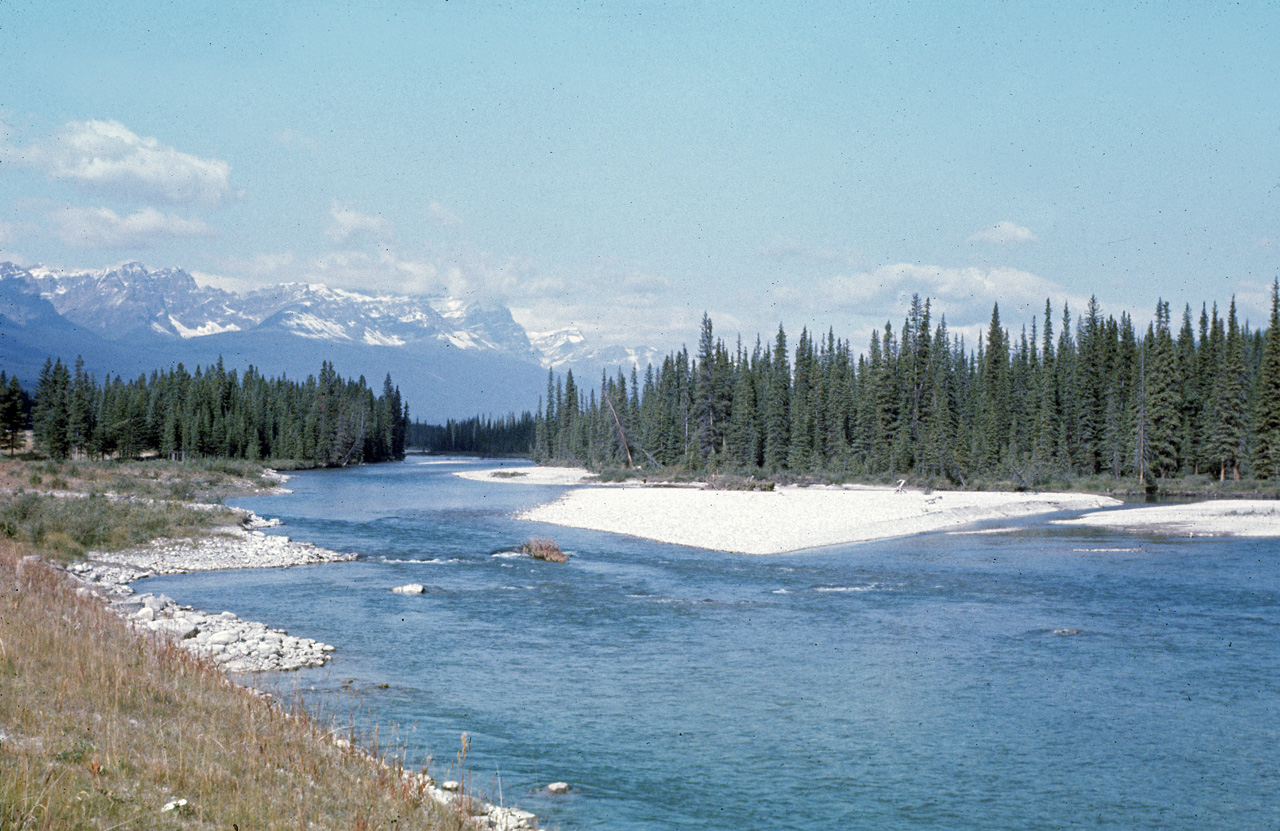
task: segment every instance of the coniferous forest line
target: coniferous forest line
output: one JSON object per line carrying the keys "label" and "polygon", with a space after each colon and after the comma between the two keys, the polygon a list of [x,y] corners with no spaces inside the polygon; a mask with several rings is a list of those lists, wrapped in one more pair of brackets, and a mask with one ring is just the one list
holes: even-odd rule
{"label": "coniferous forest line", "polygon": [[418,448],[438,453],[471,454],[499,457],[504,456],[529,457],[533,447],[535,434],[535,416],[527,411],[518,417],[511,413],[502,418],[486,417],[474,417],[462,420],[448,419],[444,425],[430,424],[415,421],[409,424],[406,443],[408,448]]}
{"label": "coniferous forest line", "polygon": [[935,323],[930,301],[915,295],[901,328],[873,332],[866,352],[856,356],[848,341],[802,331],[793,351],[781,326],[772,342],[730,349],[714,335],[710,317],[705,316],[696,355],[683,349],[644,371],[602,377],[599,389],[585,390],[572,377],[552,378],[534,423],[533,458],[605,468],[624,466],[773,476],[876,477],[901,475],[965,486],[984,478],[1032,488],[1077,477],[1134,478],[1148,486],[1179,475],[1206,474],[1218,479],[1280,478],[1280,285],[1273,285],[1269,327],[1255,332],[1240,323],[1233,298],[1225,314],[1214,304],[1194,312],[1188,304],[1177,323],[1163,300],[1143,333],[1127,314],[1105,317],[1094,298],[1077,318],[1066,305],[1058,314],[1047,300],[1043,319],[1014,334],[1003,326],[997,305],[976,350],[948,332],[944,315]]}
{"label": "coniferous forest line", "polygon": [[[357,381],[341,378],[330,363],[324,362],[319,374],[297,383],[284,377],[267,379],[251,367],[241,375],[218,364],[189,373],[183,366],[126,381],[117,375],[100,384],[85,372],[79,359],[73,368],[52,359],[44,364],[30,408],[30,423],[36,448],[54,459],[134,457],[153,453],[171,459],[222,458],[257,460],[289,460],[299,465],[324,467],[404,458],[408,408],[388,375],[377,397],[362,377]],[[13,380],[0,391],[0,420],[6,445],[12,451],[26,419],[21,388]]]}

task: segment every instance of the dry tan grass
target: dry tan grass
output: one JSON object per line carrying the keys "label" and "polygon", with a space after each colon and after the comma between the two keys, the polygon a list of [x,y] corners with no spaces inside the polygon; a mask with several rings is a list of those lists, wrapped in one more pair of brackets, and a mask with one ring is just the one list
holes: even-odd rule
{"label": "dry tan grass", "polygon": [[562,563],[568,562],[568,556],[563,552],[555,541],[548,538],[534,537],[525,541],[520,548],[520,553],[525,554],[535,559],[551,562]]}
{"label": "dry tan grass", "polygon": [[185,462],[177,462],[163,459],[90,461],[86,460],[59,461],[46,459],[0,457],[0,490],[11,491],[19,489],[62,490],[86,493],[109,492],[162,499],[214,501],[231,494],[249,493],[270,487],[273,483],[264,477],[262,467],[251,462],[213,459]]}
{"label": "dry tan grass", "polygon": [[[213,665],[165,642],[138,635],[97,600],[79,596],[62,573],[24,555],[29,551],[11,540],[0,542],[0,799],[0,829],[72,828],[367,829],[461,829],[466,815],[438,806],[404,775],[397,762],[385,763],[334,739],[332,730],[301,712],[288,712],[251,690],[232,685]],[[185,798],[182,808],[164,811],[166,804]]]}

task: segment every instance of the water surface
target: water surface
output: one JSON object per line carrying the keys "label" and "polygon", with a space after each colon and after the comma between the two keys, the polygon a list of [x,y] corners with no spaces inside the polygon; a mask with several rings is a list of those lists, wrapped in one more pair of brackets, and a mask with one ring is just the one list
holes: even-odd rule
{"label": "water surface", "polygon": [[[237,504],[286,521],[281,533],[362,556],[353,563],[154,578],[145,587],[214,611],[223,609],[338,646],[330,667],[274,677],[287,685],[356,702],[380,723],[397,723],[408,762],[448,776],[463,732],[469,733],[471,781],[490,795],[539,813],[541,825],[571,829],[785,829],[1280,828],[1280,689],[1280,577],[1274,541],[1166,539],[1030,523],[998,533],[938,534],[782,556],[746,557],[515,521],[512,512],[559,496],[561,488],[462,480],[452,472],[493,462],[417,458],[406,463],[298,474],[291,495],[237,500]],[[499,556],[535,533],[555,537],[573,556],[566,566]],[[537,789],[559,779],[573,784],[569,796],[549,798]],[[427,585],[424,596],[395,596],[388,589],[411,581]]]}

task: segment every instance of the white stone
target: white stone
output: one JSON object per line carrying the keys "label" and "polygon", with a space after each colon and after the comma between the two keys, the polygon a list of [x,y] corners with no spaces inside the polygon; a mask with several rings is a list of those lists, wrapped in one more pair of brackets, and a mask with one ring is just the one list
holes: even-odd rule
{"label": "white stone", "polygon": [[421,594],[425,592],[425,586],[421,584],[413,583],[393,588],[391,591],[395,593],[404,594]]}
{"label": "white stone", "polygon": [[162,812],[169,812],[174,811],[183,812],[188,806],[188,799],[182,798],[170,802],[163,806]]}
{"label": "white stone", "polygon": [[570,785],[565,782],[553,782],[546,787],[547,792],[551,794],[567,794],[570,790]]}

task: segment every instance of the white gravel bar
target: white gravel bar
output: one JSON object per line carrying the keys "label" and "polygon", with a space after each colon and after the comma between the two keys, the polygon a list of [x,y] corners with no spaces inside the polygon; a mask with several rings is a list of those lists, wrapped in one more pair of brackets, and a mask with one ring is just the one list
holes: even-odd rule
{"label": "white gravel bar", "polygon": [[708,490],[695,487],[661,487],[628,485],[592,487],[572,490],[556,501],[518,514],[520,519],[572,527],[611,532],[682,545],[747,554],[774,554],[841,544],[891,538],[955,528],[977,522],[1065,511],[1082,511],[1121,505],[1110,497],[1076,493],[1024,493],[898,490],[894,488],[849,486],[781,487],[773,491]]}
{"label": "white gravel bar", "polygon": [[1059,520],[1061,524],[1104,528],[1189,537],[1214,536],[1263,537],[1280,537],[1280,500],[1216,500],[1194,503],[1135,507],[1117,511],[1092,512],[1071,519]]}

